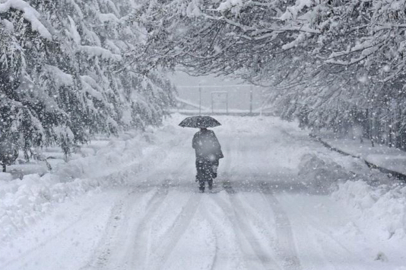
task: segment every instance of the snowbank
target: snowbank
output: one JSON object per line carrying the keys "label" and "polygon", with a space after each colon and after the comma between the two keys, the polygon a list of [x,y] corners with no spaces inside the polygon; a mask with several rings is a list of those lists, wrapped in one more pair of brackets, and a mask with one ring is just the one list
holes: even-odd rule
{"label": "snowbank", "polygon": [[302,156],[301,161],[299,165],[299,171],[298,175],[304,184],[305,183],[309,188],[313,188],[319,192],[324,192],[329,191],[331,187],[335,187],[337,183],[341,181],[345,181],[354,177],[354,176],[350,171],[331,159],[330,157],[324,154],[320,153],[309,153]]}
{"label": "snowbank", "polygon": [[0,182],[7,181],[11,181],[12,179],[12,175],[10,173],[6,173],[0,172]]}
{"label": "snowbank", "polygon": [[334,199],[343,203],[345,207],[352,209],[354,217],[362,231],[371,231],[378,235],[382,241],[397,238],[397,239],[406,238],[406,187],[402,185],[393,186],[381,185],[377,187],[373,187],[369,185],[364,181],[349,181],[339,184],[339,189],[332,194]]}
{"label": "snowbank", "polygon": [[95,147],[95,152],[92,156],[78,157],[66,163],[59,163],[55,170],[42,176],[35,174],[25,175],[22,180],[12,180],[11,174],[5,173],[0,173],[0,242],[8,241],[17,235],[28,226],[34,223],[52,209],[53,205],[69,200],[80,195],[97,193],[108,187],[125,186],[134,181],[134,175],[153,167],[163,160],[166,154],[159,145],[165,143],[175,144],[180,143],[182,139],[171,141],[162,136],[154,134],[171,132],[171,127],[163,127],[161,131],[152,129],[142,134],[136,132],[123,134],[118,138],[114,138],[100,148]]}
{"label": "snowbank", "polygon": [[38,175],[34,174],[25,176],[21,181],[17,180],[2,188],[0,192],[0,239],[3,241],[8,239],[23,229],[27,226],[32,224],[45,213],[49,210],[53,203],[58,202],[62,202],[67,199],[86,192],[99,186],[100,183],[94,180],[83,180],[77,179],[68,183],[61,183],[60,178],[54,175],[48,174],[42,177]]}

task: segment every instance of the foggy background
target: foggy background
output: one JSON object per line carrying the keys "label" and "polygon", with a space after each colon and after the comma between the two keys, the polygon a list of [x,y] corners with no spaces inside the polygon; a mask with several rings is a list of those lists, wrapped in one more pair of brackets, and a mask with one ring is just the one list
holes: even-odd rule
{"label": "foggy background", "polygon": [[[201,97],[202,107],[212,110],[212,95],[213,93],[214,109],[216,111],[226,111],[226,93],[228,93],[228,106],[229,110],[243,110],[249,112],[250,108],[250,92],[252,89],[252,106],[254,111],[262,106],[263,101],[262,88],[248,85],[248,84],[234,78],[210,76],[204,76],[194,77],[180,71],[168,75],[171,80],[178,90],[178,97],[196,104],[199,105],[199,86],[200,84],[202,94]],[[214,94],[217,92],[223,92],[220,94]]]}

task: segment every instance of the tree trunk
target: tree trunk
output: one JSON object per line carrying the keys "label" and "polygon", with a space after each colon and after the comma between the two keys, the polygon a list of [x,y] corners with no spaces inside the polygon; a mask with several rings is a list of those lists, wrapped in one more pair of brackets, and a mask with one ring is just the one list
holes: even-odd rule
{"label": "tree trunk", "polygon": [[371,139],[371,128],[369,114],[369,109],[366,109],[366,115],[365,119],[366,127],[366,137],[367,139]]}
{"label": "tree trunk", "polygon": [[375,129],[376,128],[374,114],[370,112],[369,119],[370,117],[369,123],[370,121],[369,128],[369,132],[371,144],[372,147],[375,147],[375,134],[376,136]]}
{"label": "tree trunk", "polygon": [[394,133],[393,130],[393,122],[391,122],[389,126],[388,133],[388,145],[391,149],[394,145],[393,134]]}
{"label": "tree trunk", "polygon": [[6,164],[2,164],[3,170],[3,172],[6,172]]}
{"label": "tree trunk", "polygon": [[402,122],[401,115],[401,111],[399,108],[398,111],[396,115],[396,120],[395,131],[396,129],[395,146],[396,148],[401,149],[402,147],[402,141],[401,137],[402,133],[401,129],[401,120]]}

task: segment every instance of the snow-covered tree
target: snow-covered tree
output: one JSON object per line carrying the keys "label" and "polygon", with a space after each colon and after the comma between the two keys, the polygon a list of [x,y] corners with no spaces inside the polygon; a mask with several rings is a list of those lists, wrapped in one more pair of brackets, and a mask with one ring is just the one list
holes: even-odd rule
{"label": "snow-covered tree", "polygon": [[212,73],[237,76],[250,82],[269,87],[269,100],[279,107],[283,116],[288,118],[300,115],[308,125],[316,128],[329,127],[341,133],[354,124],[365,126],[367,136],[376,140],[384,137],[387,130],[397,126],[397,141],[403,140],[405,121],[404,113],[404,77],[405,11],[405,1],[391,0],[386,1],[370,0],[331,0],[327,1],[301,0],[238,0],[220,0],[216,1],[200,0],[170,0],[166,1],[145,1],[141,8],[142,12],[136,20],[146,28],[148,40],[144,47],[149,60],[144,62],[147,68],[151,66],[173,67],[182,64],[189,73],[197,75]]}
{"label": "snow-covered tree", "polygon": [[[158,71],[153,71],[149,74],[140,74],[135,66],[125,67],[124,61],[130,52],[142,45],[144,32],[131,18],[137,7],[132,0],[111,1],[103,0],[84,1],[71,0],[51,1],[29,0],[1,0],[0,5],[0,33],[2,37],[0,41],[0,130],[3,139],[11,140],[25,150],[27,154],[31,147],[58,143],[68,154],[71,144],[85,142],[91,134],[100,132],[111,133],[137,125],[140,129],[146,125],[157,124],[166,113],[166,109],[173,104],[173,86],[163,83],[166,78],[160,78]],[[149,112],[145,115],[139,114]]]}

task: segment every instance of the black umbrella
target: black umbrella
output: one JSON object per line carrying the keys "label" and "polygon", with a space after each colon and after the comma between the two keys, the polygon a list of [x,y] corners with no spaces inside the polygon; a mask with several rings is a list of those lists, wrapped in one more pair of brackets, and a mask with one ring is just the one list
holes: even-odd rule
{"label": "black umbrella", "polygon": [[188,117],[183,120],[179,125],[179,126],[183,127],[200,128],[204,128],[220,126],[221,124],[215,119],[209,116],[191,116],[193,117]]}

